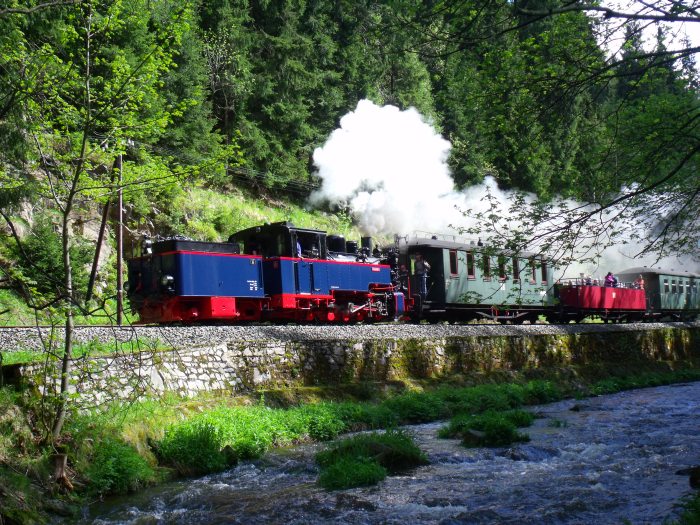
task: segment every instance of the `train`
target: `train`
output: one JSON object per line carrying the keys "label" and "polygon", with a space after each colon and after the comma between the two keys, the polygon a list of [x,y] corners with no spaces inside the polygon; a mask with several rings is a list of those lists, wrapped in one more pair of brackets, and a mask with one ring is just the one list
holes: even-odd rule
{"label": "train", "polygon": [[[539,254],[511,251],[453,237],[434,235],[396,237],[392,245],[381,249],[367,236],[357,242],[319,230],[300,228],[288,221],[249,227],[230,236],[226,242],[210,242],[176,238],[154,240],[144,238],[128,261],[127,295],[131,308],[143,324],[194,323],[302,323],[347,324],[396,321],[433,323],[483,321],[513,324],[546,322],[553,323],[579,322],[593,318],[612,323],[669,320],[694,320],[700,312],[699,273],[640,267],[619,271],[615,288],[588,278],[554,279],[555,263]],[[640,275],[645,285],[638,286]]]}

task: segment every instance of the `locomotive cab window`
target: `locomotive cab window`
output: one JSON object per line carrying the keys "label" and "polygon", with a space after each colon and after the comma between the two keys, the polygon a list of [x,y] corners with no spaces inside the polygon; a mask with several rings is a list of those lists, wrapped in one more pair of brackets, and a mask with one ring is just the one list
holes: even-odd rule
{"label": "locomotive cab window", "polygon": [[[301,256],[306,258],[321,259],[326,259],[326,248],[325,237],[314,232],[304,232],[296,231],[296,239],[301,249]],[[293,256],[299,256],[296,252]]]}
{"label": "locomotive cab window", "polygon": [[450,273],[453,277],[458,275],[458,262],[457,251],[455,250],[450,250],[449,253],[449,257]]}

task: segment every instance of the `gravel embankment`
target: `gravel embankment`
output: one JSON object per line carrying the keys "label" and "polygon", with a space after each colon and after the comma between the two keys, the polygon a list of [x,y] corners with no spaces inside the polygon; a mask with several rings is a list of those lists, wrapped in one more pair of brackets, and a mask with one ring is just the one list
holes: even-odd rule
{"label": "gravel embankment", "polygon": [[[76,329],[76,342],[88,342],[94,340],[105,342],[145,339],[153,341],[157,340],[168,346],[179,348],[231,342],[254,341],[294,341],[412,339],[437,339],[457,337],[488,336],[510,336],[641,331],[668,328],[700,328],[700,321],[681,323],[584,324],[554,325],[543,324],[529,325],[453,325],[443,324],[431,325],[389,324],[344,326],[221,326],[157,327],[153,326],[97,327],[80,327]],[[41,338],[49,335],[49,328],[0,328],[0,351],[7,352],[42,348]],[[59,338],[63,335],[60,329],[56,334]]]}

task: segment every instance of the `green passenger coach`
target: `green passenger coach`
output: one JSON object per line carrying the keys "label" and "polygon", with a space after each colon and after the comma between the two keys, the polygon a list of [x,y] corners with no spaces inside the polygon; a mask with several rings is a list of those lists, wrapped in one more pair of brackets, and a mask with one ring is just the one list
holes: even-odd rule
{"label": "green passenger coach", "polygon": [[[400,260],[409,277],[411,297],[419,306],[420,317],[430,320],[446,319],[452,321],[465,321],[473,319],[489,319],[501,322],[521,323],[525,321],[535,322],[539,316],[546,313],[545,308],[555,304],[553,276],[553,267],[551,262],[533,254],[510,252],[474,243],[470,244],[434,238],[413,238],[400,245]],[[430,264],[430,269],[427,280],[427,292],[423,298],[421,293],[420,276],[416,270],[416,257],[417,253]]]}
{"label": "green passenger coach", "polygon": [[674,320],[682,320],[693,319],[700,311],[700,274],[685,271],[665,270],[643,267],[637,267],[622,271],[617,276],[619,280],[633,282],[642,276],[647,300],[647,317],[653,319],[670,318]]}

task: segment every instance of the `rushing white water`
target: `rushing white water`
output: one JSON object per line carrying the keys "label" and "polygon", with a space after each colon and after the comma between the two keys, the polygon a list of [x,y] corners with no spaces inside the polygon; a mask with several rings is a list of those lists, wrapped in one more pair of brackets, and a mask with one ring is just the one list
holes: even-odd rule
{"label": "rushing white water", "polygon": [[120,523],[139,524],[309,524],[471,524],[475,523],[524,524],[657,524],[674,515],[679,498],[691,492],[687,477],[675,474],[677,470],[700,464],[700,382],[639,390],[579,401],[570,400],[531,408],[539,417],[527,431],[532,441],[505,448],[464,449],[456,440],[438,440],[435,434],[441,423],[409,427],[431,462],[407,475],[388,478],[376,487],[327,492],[317,487],[313,455],[317,447],[306,446],[268,455],[264,460],[246,463],[224,473],[176,483],[91,508],[81,523],[114,524]]}

